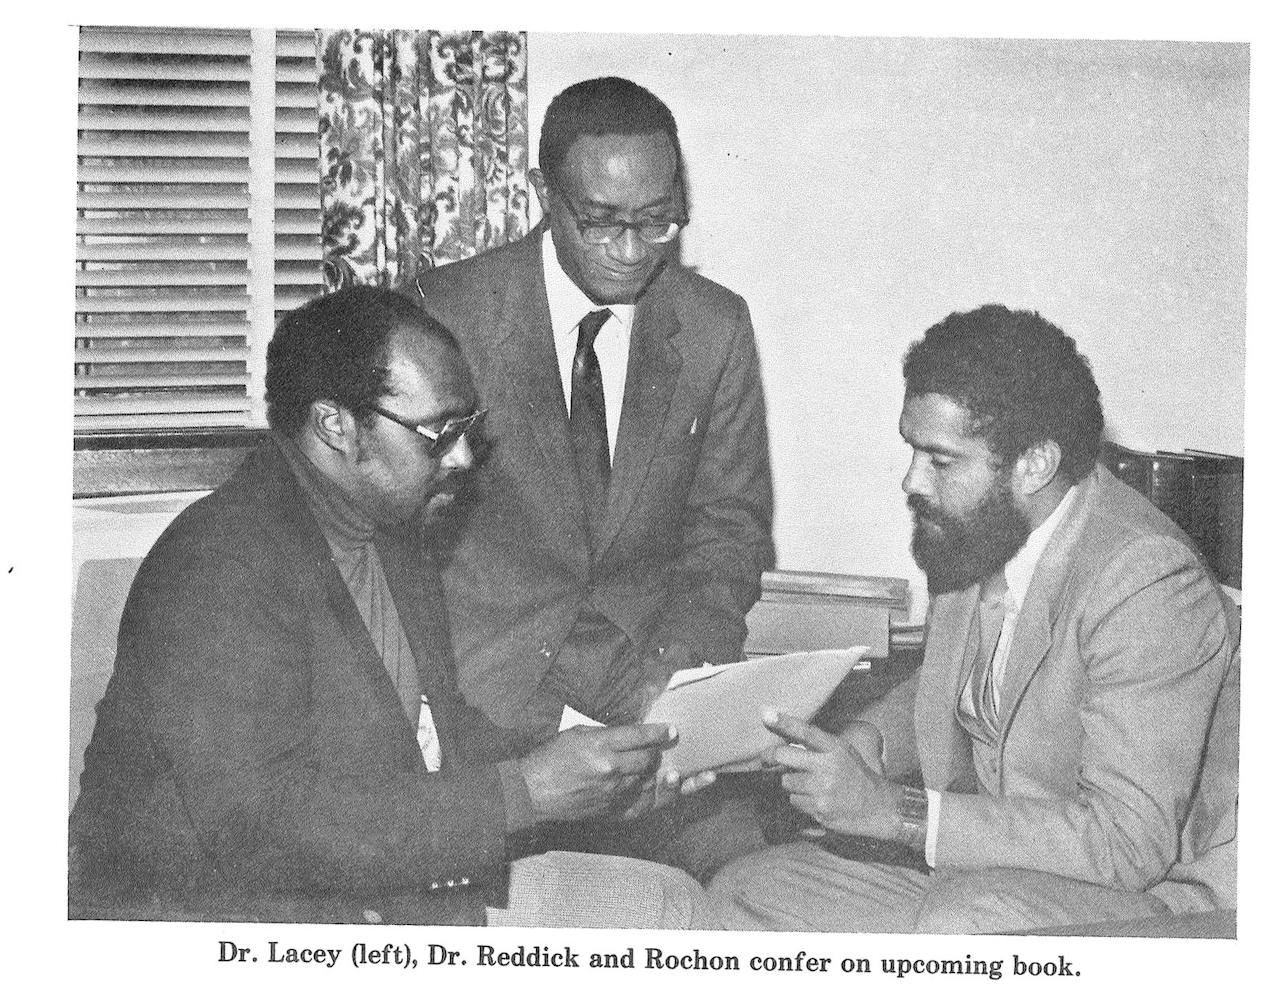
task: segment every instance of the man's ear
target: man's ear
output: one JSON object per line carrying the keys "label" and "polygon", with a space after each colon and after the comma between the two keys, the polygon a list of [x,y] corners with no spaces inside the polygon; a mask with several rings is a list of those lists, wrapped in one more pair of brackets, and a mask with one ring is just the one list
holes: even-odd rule
{"label": "man's ear", "polygon": [[1015,489],[1025,496],[1032,496],[1050,484],[1056,476],[1060,467],[1062,457],[1060,445],[1050,438],[1030,447],[1021,454],[1015,463]]}
{"label": "man's ear", "polygon": [[544,217],[549,214],[549,192],[546,177],[538,167],[529,170],[527,176],[535,191],[540,206],[541,212]]}
{"label": "man's ear", "polygon": [[335,402],[327,400],[320,400],[312,403],[308,419],[309,428],[319,442],[344,455],[355,448],[354,420],[350,413]]}

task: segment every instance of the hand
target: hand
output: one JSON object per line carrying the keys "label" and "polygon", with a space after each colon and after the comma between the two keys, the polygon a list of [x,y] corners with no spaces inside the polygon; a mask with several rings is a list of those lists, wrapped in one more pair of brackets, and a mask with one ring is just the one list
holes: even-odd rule
{"label": "hand", "polygon": [[646,784],[653,786],[662,751],[676,742],[675,730],[664,724],[641,724],[601,728],[580,726],[564,731],[520,760],[520,767],[530,795],[536,818],[541,821],[577,820],[604,813],[620,803],[635,802]]}
{"label": "hand", "polygon": [[668,804],[678,796],[690,796],[714,783],[717,777],[714,771],[703,771],[683,778],[673,769],[668,769],[645,782],[639,791],[637,798],[622,813],[623,819],[633,819],[645,813]]}
{"label": "hand", "polygon": [[[860,756],[877,775],[885,776],[884,755],[884,739],[879,729],[872,724],[855,719],[840,735],[839,739],[849,749]],[[820,839],[828,833],[824,826],[816,826],[804,828],[799,832],[806,838]]]}
{"label": "hand", "polygon": [[781,766],[785,772],[781,781],[793,805],[829,831],[895,840],[899,829],[897,804],[902,788],[884,778],[882,756],[883,742],[878,730],[866,723],[857,723],[838,738],[795,717],[767,708],[762,719],[767,728],[793,745],[778,746],[765,753],[766,761]]}

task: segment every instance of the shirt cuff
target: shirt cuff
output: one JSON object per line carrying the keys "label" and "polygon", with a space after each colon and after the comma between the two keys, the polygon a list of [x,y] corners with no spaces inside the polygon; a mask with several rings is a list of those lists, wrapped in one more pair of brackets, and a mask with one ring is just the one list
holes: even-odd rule
{"label": "shirt cuff", "polygon": [[927,864],[931,869],[936,867],[936,852],[938,836],[940,809],[940,794],[937,790],[925,789],[928,803],[927,814],[925,852],[925,859]]}

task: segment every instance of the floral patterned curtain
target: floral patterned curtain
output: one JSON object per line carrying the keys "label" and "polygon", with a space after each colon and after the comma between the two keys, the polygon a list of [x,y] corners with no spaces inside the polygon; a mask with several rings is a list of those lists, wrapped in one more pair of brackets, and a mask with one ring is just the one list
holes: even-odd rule
{"label": "floral patterned curtain", "polygon": [[328,291],[356,283],[389,286],[405,282],[420,270],[467,257],[523,235],[528,230],[526,37],[524,33],[411,31],[322,30],[317,33],[319,73],[319,148],[325,285]]}

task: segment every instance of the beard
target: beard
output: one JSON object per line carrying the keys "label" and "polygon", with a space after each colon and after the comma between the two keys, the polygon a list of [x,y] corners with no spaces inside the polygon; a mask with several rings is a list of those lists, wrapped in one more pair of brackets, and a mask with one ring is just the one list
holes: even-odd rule
{"label": "beard", "polygon": [[359,490],[362,507],[376,525],[393,534],[402,534],[420,526],[431,528],[448,520],[450,513],[464,495],[471,480],[471,470],[443,469],[436,461],[435,469],[423,484],[415,484],[409,471],[404,469],[405,460],[388,450],[366,431],[362,431],[356,443],[356,468],[364,470],[355,487]]}
{"label": "beard", "polygon": [[919,495],[908,495],[907,503],[915,518],[911,542],[913,557],[926,576],[929,593],[934,594],[953,592],[969,586],[1002,568],[1018,551],[1026,541],[1031,529],[1028,519],[1016,506],[1011,488],[997,481],[982,499],[966,513],[951,514],[934,507]]}

